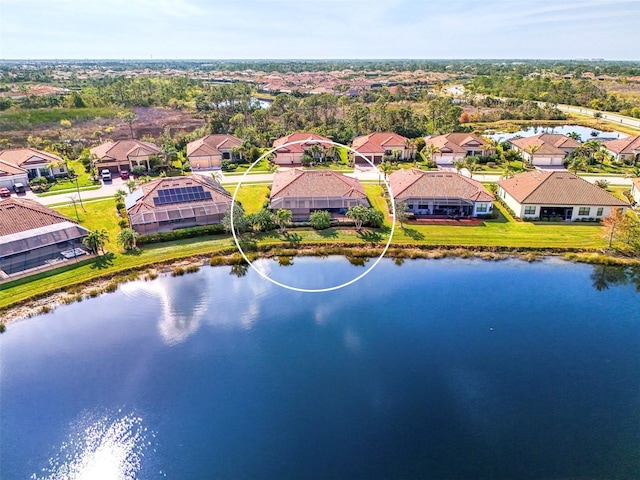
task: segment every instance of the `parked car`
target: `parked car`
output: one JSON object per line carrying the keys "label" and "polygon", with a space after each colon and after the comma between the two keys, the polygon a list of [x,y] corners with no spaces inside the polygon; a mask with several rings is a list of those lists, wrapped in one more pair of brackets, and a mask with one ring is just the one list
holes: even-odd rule
{"label": "parked car", "polygon": [[22,183],[15,183],[13,187],[14,191],[17,193],[25,193],[26,191],[25,185]]}
{"label": "parked car", "polygon": [[107,169],[105,169],[101,171],[101,175],[103,182],[111,181],[112,179],[112,177],[110,171]]}
{"label": "parked car", "polygon": [[8,188],[4,187],[1,187],[0,190],[0,197],[9,197],[11,196],[11,192]]}
{"label": "parked car", "polygon": [[124,180],[130,179],[129,178],[129,171],[125,170],[121,170],[120,173],[120,178]]}

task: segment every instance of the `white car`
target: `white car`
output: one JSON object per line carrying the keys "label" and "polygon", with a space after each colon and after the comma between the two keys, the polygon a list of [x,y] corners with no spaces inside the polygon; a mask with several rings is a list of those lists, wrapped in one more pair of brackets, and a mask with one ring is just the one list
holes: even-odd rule
{"label": "white car", "polygon": [[111,181],[112,179],[112,177],[110,171],[107,169],[105,169],[101,171],[101,175],[103,182]]}

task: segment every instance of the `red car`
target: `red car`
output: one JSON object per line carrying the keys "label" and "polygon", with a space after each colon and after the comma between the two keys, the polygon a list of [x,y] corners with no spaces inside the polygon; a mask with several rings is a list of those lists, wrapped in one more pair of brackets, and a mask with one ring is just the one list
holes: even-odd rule
{"label": "red car", "polygon": [[8,188],[4,187],[1,187],[0,190],[0,197],[9,197],[11,196],[11,192]]}
{"label": "red car", "polygon": [[121,170],[120,173],[120,178],[124,180],[129,179],[129,172],[126,170]]}

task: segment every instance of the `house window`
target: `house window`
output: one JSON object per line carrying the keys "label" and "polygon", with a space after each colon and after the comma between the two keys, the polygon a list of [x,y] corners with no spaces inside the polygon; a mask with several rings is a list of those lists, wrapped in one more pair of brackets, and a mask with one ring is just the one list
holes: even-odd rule
{"label": "house window", "polygon": [[524,214],[527,215],[535,215],[536,213],[536,206],[525,206]]}
{"label": "house window", "polygon": [[597,210],[597,214],[595,215],[599,216],[602,216],[603,214],[603,207],[599,207]]}
{"label": "house window", "polygon": [[420,210],[427,210],[429,207],[429,205],[427,204],[419,204],[418,207]]}
{"label": "house window", "polygon": [[480,203],[476,205],[476,212],[480,213],[483,212],[487,212],[487,207],[489,206],[485,203]]}
{"label": "house window", "polygon": [[408,206],[407,204],[407,209],[409,210],[413,210],[414,207],[413,204],[409,204]]}
{"label": "house window", "polygon": [[578,215],[589,215],[590,213],[590,207],[580,207],[579,210]]}

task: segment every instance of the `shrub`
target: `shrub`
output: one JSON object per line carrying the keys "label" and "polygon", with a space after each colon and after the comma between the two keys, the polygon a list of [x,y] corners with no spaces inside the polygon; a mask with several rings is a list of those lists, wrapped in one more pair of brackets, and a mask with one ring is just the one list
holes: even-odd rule
{"label": "shrub", "polygon": [[5,323],[0,323],[0,333],[4,333],[6,331],[6,327]]}
{"label": "shrub", "polygon": [[328,228],[331,226],[331,216],[329,212],[323,210],[319,210],[311,213],[309,220],[310,225],[316,230],[320,230]]}
{"label": "shrub", "polygon": [[186,267],[185,272],[188,273],[193,273],[198,272],[200,268],[199,265],[197,265],[193,264]]}
{"label": "shrub", "polygon": [[128,221],[124,218],[123,218],[119,220],[118,225],[121,229],[129,228],[128,227]]}
{"label": "shrub", "polygon": [[165,232],[151,234],[147,234],[139,236],[136,242],[139,245],[165,242],[202,236],[220,234],[224,233],[224,227],[220,224],[214,224],[212,225],[200,226],[192,227]]}
{"label": "shrub", "polygon": [[178,276],[182,276],[186,273],[184,268],[182,267],[178,267],[174,268],[171,274],[171,275],[175,277]]}
{"label": "shrub", "polygon": [[132,168],[130,173],[135,176],[137,177],[142,176],[146,174],[146,170],[145,167],[140,166],[136,166]]}

